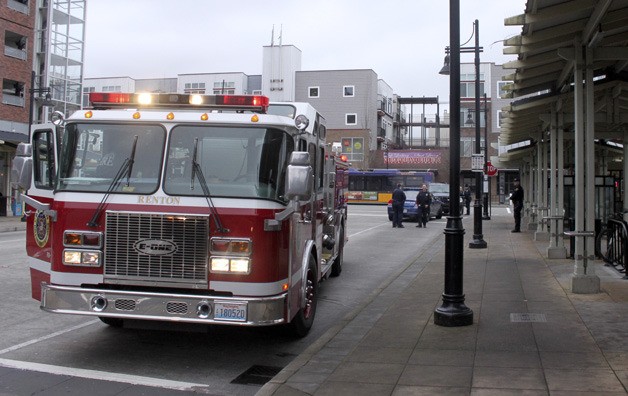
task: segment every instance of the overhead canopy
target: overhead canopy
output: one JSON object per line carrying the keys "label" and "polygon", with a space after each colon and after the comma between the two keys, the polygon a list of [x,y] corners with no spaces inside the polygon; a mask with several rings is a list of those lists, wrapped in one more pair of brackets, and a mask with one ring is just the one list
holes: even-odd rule
{"label": "overhead canopy", "polygon": [[507,113],[502,125],[500,140],[504,146],[536,138],[540,132],[547,130],[550,111],[553,108],[564,113],[564,125],[567,130],[573,130],[573,90],[574,54],[577,45],[589,52],[590,66],[593,70],[595,83],[594,96],[596,138],[605,139],[621,138],[628,116],[628,0],[528,0],[524,14],[505,19],[505,25],[522,25],[522,34],[504,41],[504,54],[517,55],[517,59],[504,64],[504,68],[513,69],[513,73],[503,78],[513,83],[506,87],[514,101],[504,109]]}

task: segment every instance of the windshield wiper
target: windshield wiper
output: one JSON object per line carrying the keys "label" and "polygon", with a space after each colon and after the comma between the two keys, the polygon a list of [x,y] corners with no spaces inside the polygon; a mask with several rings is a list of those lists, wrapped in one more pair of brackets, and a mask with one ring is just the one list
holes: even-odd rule
{"label": "windshield wiper", "polygon": [[106,201],[110,195],[118,186],[121,180],[126,176],[127,179],[126,184],[127,188],[130,182],[130,178],[134,162],[135,155],[138,138],[135,134],[132,149],[130,156],[126,158],[114,177],[108,188],[102,198],[87,226],[92,227],[98,227],[98,220]]}
{"label": "windshield wiper", "polygon": [[198,138],[195,138],[194,148],[193,153],[192,161],[191,180],[191,184],[190,189],[193,190],[194,188],[194,179],[198,177],[198,180],[204,195],[214,221],[217,232],[221,233],[225,233],[229,232],[229,229],[223,227],[219,216],[216,208],[214,204],[207,184],[201,168],[197,160],[198,142]]}

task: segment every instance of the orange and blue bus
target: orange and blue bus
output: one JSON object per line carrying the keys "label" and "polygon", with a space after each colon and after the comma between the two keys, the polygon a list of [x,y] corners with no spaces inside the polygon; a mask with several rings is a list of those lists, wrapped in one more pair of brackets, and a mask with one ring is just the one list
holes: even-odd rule
{"label": "orange and blue bus", "polygon": [[398,183],[400,183],[406,188],[420,188],[423,183],[428,184],[435,181],[433,172],[425,171],[409,171],[394,169],[381,169],[367,170],[363,171],[354,169],[349,169],[349,180],[348,203],[355,203],[382,204],[387,204],[392,197],[392,193]]}

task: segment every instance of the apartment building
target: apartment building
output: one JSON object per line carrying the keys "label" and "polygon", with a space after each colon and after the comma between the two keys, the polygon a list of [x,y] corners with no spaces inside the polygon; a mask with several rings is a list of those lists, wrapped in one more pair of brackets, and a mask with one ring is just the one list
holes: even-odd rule
{"label": "apartment building", "polygon": [[[12,197],[16,193],[10,189],[9,172],[17,144],[28,140],[30,124],[46,121],[52,111],[60,111],[68,115],[81,108],[81,87],[83,72],[85,0],[7,0],[0,3],[0,35],[4,49],[0,59],[0,78],[2,82],[2,99],[0,103],[0,192],[5,197]],[[7,206],[0,202],[0,215],[5,215]]]}
{"label": "apartment building", "polygon": [[31,74],[33,58],[35,15],[36,5],[34,0],[7,0],[0,3],[0,38],[3,45],[3,50],[0,56],[0,78],[2,82],[2,89],[0,105],[0,192],[2,196],[0,200],[0,216],[6,216],[9,203],[6,197],[11,197],[10,183],[9,179],[12,159],[17,143],[26,141],[28,136],[29,106],[30,102],[28,93],[31,86]]}

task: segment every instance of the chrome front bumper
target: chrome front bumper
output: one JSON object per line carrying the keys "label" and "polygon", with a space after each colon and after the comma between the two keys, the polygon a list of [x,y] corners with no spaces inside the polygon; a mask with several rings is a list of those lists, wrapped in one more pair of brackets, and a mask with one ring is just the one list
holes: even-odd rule
{"label": "chrome front bumper", "polygon": [[[213,296],[193,295],[89,289],[77,287],[57,286],[42,283],[41,310],[56,313],[73,314],[126,319],[138,319],[177,322],[202,323],[209,324],[225,324],[245,326],[267,326],[286,322],[284,315],[287,293],[271,297],[255,298],[217,297]],[[215,317],[217,306],[235,306],[246,309],[246,318],[237,320],[227,319],[222,319]]]}

